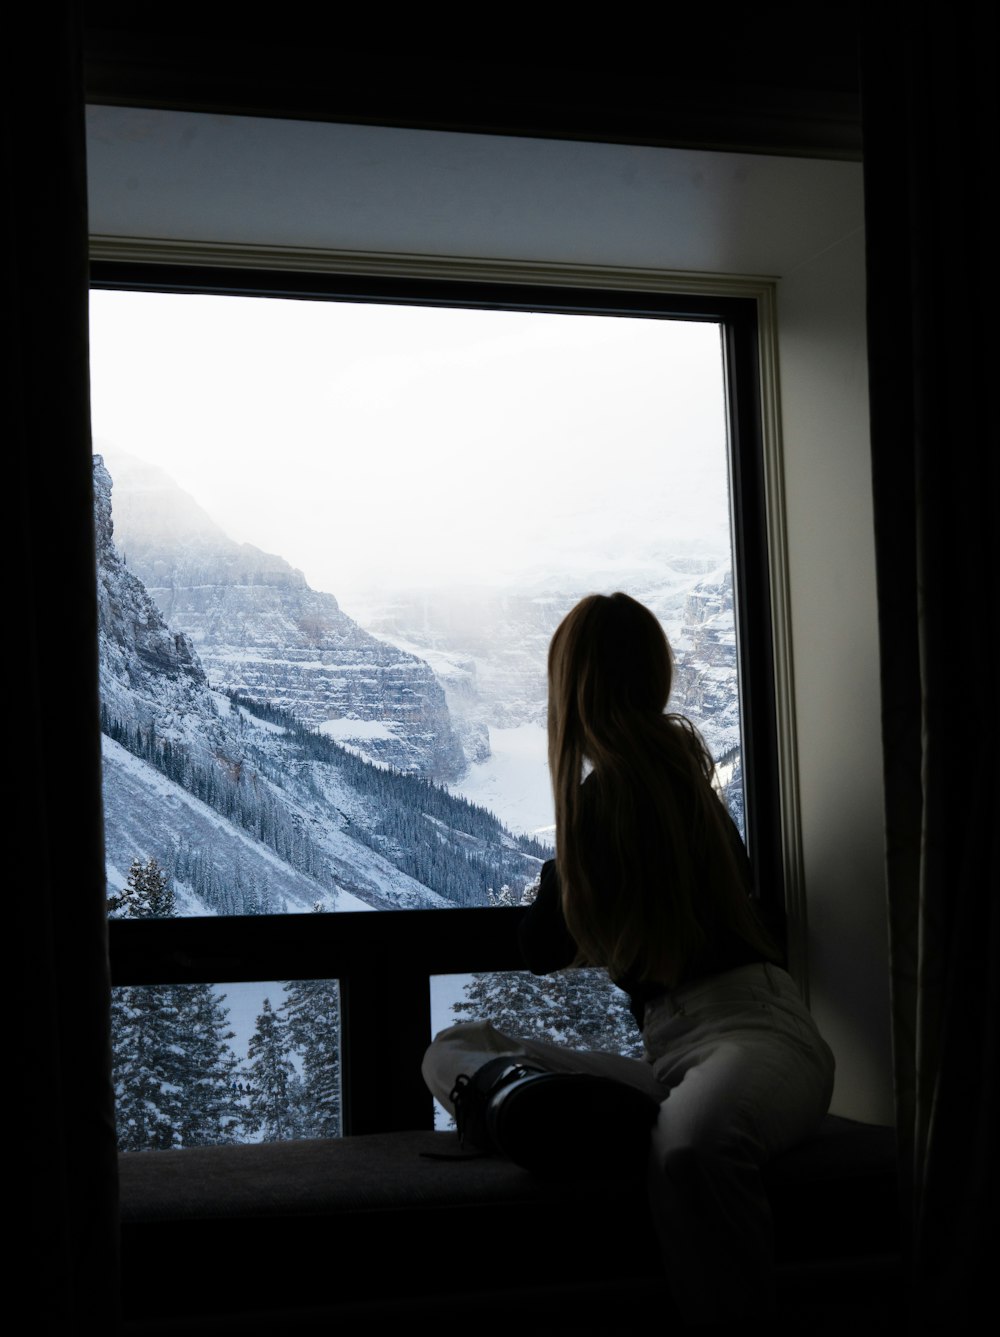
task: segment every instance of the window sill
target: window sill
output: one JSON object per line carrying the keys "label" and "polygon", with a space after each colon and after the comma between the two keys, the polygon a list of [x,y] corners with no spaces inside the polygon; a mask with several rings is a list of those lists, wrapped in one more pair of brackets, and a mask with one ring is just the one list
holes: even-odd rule
{"label": "window sill", "polygon": [[[303,1309],[432,1304],[444,1284],[450,1296],[477,1300],[518,1275],[519,1294],[550,1279],[556,1291],[590,1299],[596,1277],[608,1295],[616,1288],[663,1285],[658,1254],[648,1224],[643,1180],[580,1181],[567,1185],[541,1183],[511,1164],[494,1159],[434,1160],[424,1154],[457,1152],[455,1135],[414,1130],[340,1139],[126,1154],[120,1158],[124,1308],[127,1319],[141,1323],[191,1316]],[[898,1248],[895,1146],[893,1131],[829,1116],[816,1138],[775,1161],[765,1172],[775,1216],[778,1267],[800,1282],[818,1269],[828,1287],[833,1277],[865,1275],[887,1285]],[[166,1251],[184,1260],[176,1286],[163,1288],[160,1262]],[[544,1222],[545,1275],[532,1264],[532,1223]],[[252,1257],[267,1262],[237,1286]],[[373,1260],[381,1260],[377,1296],[373,1296]],[[580,1229],[580,1220],[601,1223],[600,1229]]]}

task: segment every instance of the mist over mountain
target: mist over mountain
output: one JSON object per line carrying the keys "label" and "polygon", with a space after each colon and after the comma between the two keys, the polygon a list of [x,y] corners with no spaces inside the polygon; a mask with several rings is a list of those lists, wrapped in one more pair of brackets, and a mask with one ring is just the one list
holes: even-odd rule
{"label": "mist over mountain", "polygon": [[284,708],[305,724],[320,729],[372,760],[434,779],[453,780],[465,766],[465,756],[450,721],[444,692],[426,662],[368,633],[342,611],[334,594],[312,590],[301,573],[279,556],[229,538],[194,499],[159,469],[116,451],[105,456],[114,483],[115,539],[130,571],[141,580],[166,623],[188,638],[213,686]]}
{"label": "mist over mountain", "polygon": [[370,591],[351,597],[352,612],[375,634],[428,661],[444,687],[454,725],[462,738],[470,762],[485,761],[489,755],[489,731],[532,725],[545,730],[547,706],[547,655],[551,637],[562,618],[584,595],[625,587],[656,614],[668,633],[676,661],[670,709],[687,715],[699,726],[716,758],[740,747],[738,682],[732,577],[727,554],[677,557],[656,562],[656,572],[620,572],[610,581],[606,572],[570,582],[564,576],[525,590],[471,587],[426,591]]}
{"label": "mist over mountain", "polygon": [[674,650],[674,681],[669,708],[694,720],[717,761],[719,781],[734,818],[743,829],[743,807],[737,654],[731,564],[724,544],[705,541],[696,552],[689,543],[671,557],[651,551],[641,564],[596,565],[571,578],[564,572],[542,573],[520,589],[473,586],[436,589],[350,591],[344,598],[353,615],[367,628],[430,664],[445,690],[449,711],[471,765],[452,788],[494,811],[513,829],[531,832],[551,846],[554,830],[546,759],[547,653],[553,632],[567,612],[586,594],[626,589],[658,615]]}

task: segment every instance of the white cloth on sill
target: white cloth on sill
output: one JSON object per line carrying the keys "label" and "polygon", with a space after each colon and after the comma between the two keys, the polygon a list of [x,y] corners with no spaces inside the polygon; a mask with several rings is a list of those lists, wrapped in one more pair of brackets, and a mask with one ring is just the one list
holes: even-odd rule
{"label": "white cloth on sill", "polygon": [[550,1071],[595,1074],[627,1083],[662,1102],[651,1138],[648,1183],[652,1218],[664,1257],[668,1282],[684,1321],[696,1323],[768,1314],[773,1304],[773,1238],[770,1213],[759,1170],[767,1161],[810,1136],[828,1110],[833,1084],[834,1060],[789,975],[778,967],[760,962],[699,980],[658,997],[646,1005],[643,1032],[645,1059],[636,1060],[609,1053],[571,1050],[554,1044],[505,1035],[487,1022],[462,1023],[439,1033],[426,1053],[422,1072],[433,1095],[451,1111],[449,1095],[460,1073],[470,1074],[502,1053],[522,1057]]}

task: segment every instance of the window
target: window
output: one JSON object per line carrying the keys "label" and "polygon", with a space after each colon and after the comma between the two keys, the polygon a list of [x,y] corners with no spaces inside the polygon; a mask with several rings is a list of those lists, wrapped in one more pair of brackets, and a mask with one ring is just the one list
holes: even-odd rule
{"label": "window", "polygon": [[[238,980],[339,980],[346,1128],[378,1127],[386,1024],[413,1059],[430,1033],[429,976],[460,1003],[472,973],[515,966],[516,903],[551,847],[544,760],[544,651],[561,614],[591,588],[625,588],[658,610],[679,653],[678,702],[705,730],[761,876],[777,904],[776,835],[755,795],[769,792],[774,766],[753,302],[451,284],[308,278],[96,265],[94,364],[95,435],[115,438],[96,474],[106,626],[104,708],[110,892],[165,872],[176,918],[159,917],[148,904],[113,925],[116,980],[138,1008],[143,984],[174,989],[212,983],[233,999]],[[416,1083],[389,1116],[410,1125],[429,1102]],[[301,439],[317,438],[308,466],[294,460]],[[176,459],[179,481],[150,472]],[[400,1035],[398,1001],[405,996],[408,1034]],[[283,484],[306,466],[294,495]]]}

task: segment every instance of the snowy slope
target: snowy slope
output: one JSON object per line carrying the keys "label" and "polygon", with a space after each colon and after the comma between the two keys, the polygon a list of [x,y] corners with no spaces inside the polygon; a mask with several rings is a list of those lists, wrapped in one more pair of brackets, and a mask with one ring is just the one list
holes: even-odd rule
{"label": "snowy slope", "polygon": [[[106,825],[105,850],[109,890],[124,887],[131,860],[155,858],[164,868],[174,864],[178,848],[211,849],[218,866],[248,883],[268,889],[278,910],[309,912],[318,900],[326,909],[363,910],[371,907],[349,891],[330,891],[314,879],[290,867],[271,850],[228,821],[149,764],[106,736],[102,744],[104,806],[111,819]],[[189,915],[212,913],[194,893],[190,885],[175,877],[173,883],[179,913]]]}

